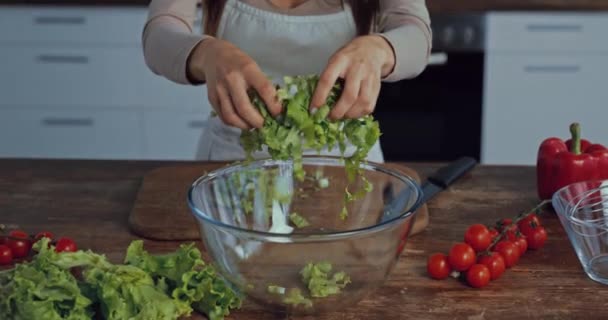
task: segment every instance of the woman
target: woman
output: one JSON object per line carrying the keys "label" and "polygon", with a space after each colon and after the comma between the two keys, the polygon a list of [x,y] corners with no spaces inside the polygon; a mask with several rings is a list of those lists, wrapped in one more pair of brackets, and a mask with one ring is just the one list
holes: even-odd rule
{"label": "woman", "polygon": [[[149,18],[143,32],[143,46],[146,63],[153,72],[177,83],[195,85],[206,83],[210,102],[219,117],[210,117],[207,128],[201,138],[198,157],[203,160],[241,160],[245,155],[239,143],[240,130],[262,127],[264,119],[249,101],[246,90],[253,87],[260,94],[273,116],[281,112],[272,81],[279,81],[283,76],[320,74],[321,78],[311,102],[311,109],[323,104],[332,86],[339,77],[345,80],[343,94],[329,116],[333,119],[356,118],[372,113],[380,90],[381,81],[390,82],[417,76],[425,69],[431,48],[430,19],[423,0],[203,0],[202,9],[205,17],[204,34],[199,34],[192,29],[200,0],[151,0]],[[371,150],[367,161],[383,162],[382,151],[378,142]],[[338,150],[326,151],[322,154],[337,155]],[[263,151],[255,157],[268,156]],[[306,150],[307,155],[317,151]]]}

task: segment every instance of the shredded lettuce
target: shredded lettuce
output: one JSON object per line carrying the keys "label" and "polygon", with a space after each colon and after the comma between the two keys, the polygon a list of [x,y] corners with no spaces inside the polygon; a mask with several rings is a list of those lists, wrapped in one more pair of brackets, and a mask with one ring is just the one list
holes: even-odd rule
{"label": "shredded lettuce", "polygon": [[290,288],[287,292],[286,296],[283,298],[283,302],[287,304],[293,305],[295,306],[302,305],[307,308],[311,308],[313,305],[313,303],[311,299],[304,297],[300,289],[296,288]]}
{"label": "shredded lettuce", "polygon": [[[315,74],[310,76],[284,77],[285,86],[277,88],[278,96],[284,108],[284,113],[275,118],[270,115],[264,102],[255,91],[251,91],[250,98],[253,104],[260,112],[265,120],[263,128],[243,131],[241,135],[241,143],[247,155],[247,160],[252,160],[254,152],[263,150],[263,146],[267,147],[269,153],[273,159],[284,160],[292,160],[294,164],[294,172],[297,179],[303,180],[305,175],[302,164],[303,149],[308,148],[320,151],[325,148],[330,151],[338,147],[342,154],[349,182],[353,182],[357,175],[362,173],[360,163],[365,160],[371,148],[378,140],[380,136],[379,123],[370,115],[357,119],[344,119],[337,121],[331,121],[327,116],[338,100],[342,90],[342,84],[339,80],[332,89],[324,105],[314,112],[309,111],[310,101],[317,85],[319,77]],[[354,153],[348,157],[344,157],[347,141],[355,147]]]}
{"label": "shredded lettuce", "polygon": [[311,225],[310,224],[303,216],[302,216],[295,212],[292,212],[289,217],[292,223],[298,228],[303,228]]}
{"label": "shredded lettuce", "polygon": [[300,272],[302,280],[309,290],[312,297],[319,298],[340,293],[344,287],[351,282],[350,278],[344,271],[336,272],[330,278],[330,274],[332,270],[332,266],[329,262],[323,261],[322,262],[316,263],[309,262]]}
{"label": "shredded lettuce", "polygon": [[282,295],[285,294],[286,289],[283,287],[275,285],[268,285],[267,290],[269,293],[274,294],[278,294]]}

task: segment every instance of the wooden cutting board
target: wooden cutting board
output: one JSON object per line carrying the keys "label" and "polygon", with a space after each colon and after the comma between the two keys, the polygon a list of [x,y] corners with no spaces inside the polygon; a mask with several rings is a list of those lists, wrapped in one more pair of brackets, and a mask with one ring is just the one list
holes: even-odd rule
{"label": "wooden cutting board", "polygon": [[[159,168],[151,171],[145,175],[139,190],[128,220],[129,226],[132,232],[141,237],[157,240],[192,241],[200,239],[198,223],[191,213],[186,200],[188,189],[197,178],[209,172],[227,165],[223,163],[205,162],[200,164],[188,164]],[[417,234],[427,226],[429,218],[427,205],[423,205],[418,211],[416,220],[411,234]],[[416,171],[403,165],[395,164],[386,164],[389,166],[406,174],[420,182],[420,178]]]}

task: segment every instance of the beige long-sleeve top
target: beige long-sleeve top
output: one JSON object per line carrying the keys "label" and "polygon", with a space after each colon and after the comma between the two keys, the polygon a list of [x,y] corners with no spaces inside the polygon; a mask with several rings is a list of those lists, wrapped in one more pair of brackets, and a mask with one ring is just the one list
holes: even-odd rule
{"label": "beige long-sleeve top", "polygon": [[[200,0],[152,0],[149,6],[149,13],[148,20],[144,28],[142,40],[145,60],[150,69],[155,73],[175,82],[183,84],[190,84],[186,74],[186,63],[191,52],[197,44],[209,36],[205,35],[199,30],[194,30],[194,25]],[[380,16],[379,23],[376,27],[377,33],[385,38],[391,45],[395,53],[396,62],[393,71],[382,80],[390,82],[417,76],[426,66],[431,49],[432,39],[429,14],[424,0],[380,0]],[[268,0],[239,0],[261,9],[291,15],[318,15],[331,13],[342,10],[341,1],[333,0],[309,0],[292,9],[282,9],[274,5]]]}

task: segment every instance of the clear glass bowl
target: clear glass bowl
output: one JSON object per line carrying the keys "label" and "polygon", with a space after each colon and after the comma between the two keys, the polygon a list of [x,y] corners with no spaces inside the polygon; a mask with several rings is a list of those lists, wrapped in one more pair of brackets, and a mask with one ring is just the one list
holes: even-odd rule
{"label": "clear glass bowl", "polygon": [[603,284],[608,284],[608,180],[603,181],[586,181],[574,183],[564,187],[556,192],[552,198],[552,204],[585,272],[589,278]]}
{"label": "clear glass bowl", "polygon": [[[235,164],[204,175],[194,182],[188,193],[189,205],[200,226],[201,237],[215,265],[227,280],[249,299],[275,311],[297,314],[313,314],[344,309],[356,303],[382,284],[391,272],[406,241],[414,221],[416,210],[421,203],[422,192],[417,182],[410,177],[381,165],[363,163],[364,176],[371,184],[373,190],[362,191],[367,184],[359,177],[349,184],[341,159],[330,157],[305,157],[303,161],[306,177],[303,182],[294,178],[292,161],[259,160],[246,164]],[[313,282],[303,276],[302,270],[311,264],[318,266],[322,271],[329,263],[331,271],[323,270],[321,279]],[[289,217],[294,212],[308,222],[308,226],[295,227]],[[352,195],[359,193],[355,200],[345,201],[346,187]],[[323,296],[327,290],[340,289],[339,293]],[[346,203],[347,217],[341,217]],[[272,192],[280,201],[271,201]],[[334,275],[338,281],[331,283]]]}

